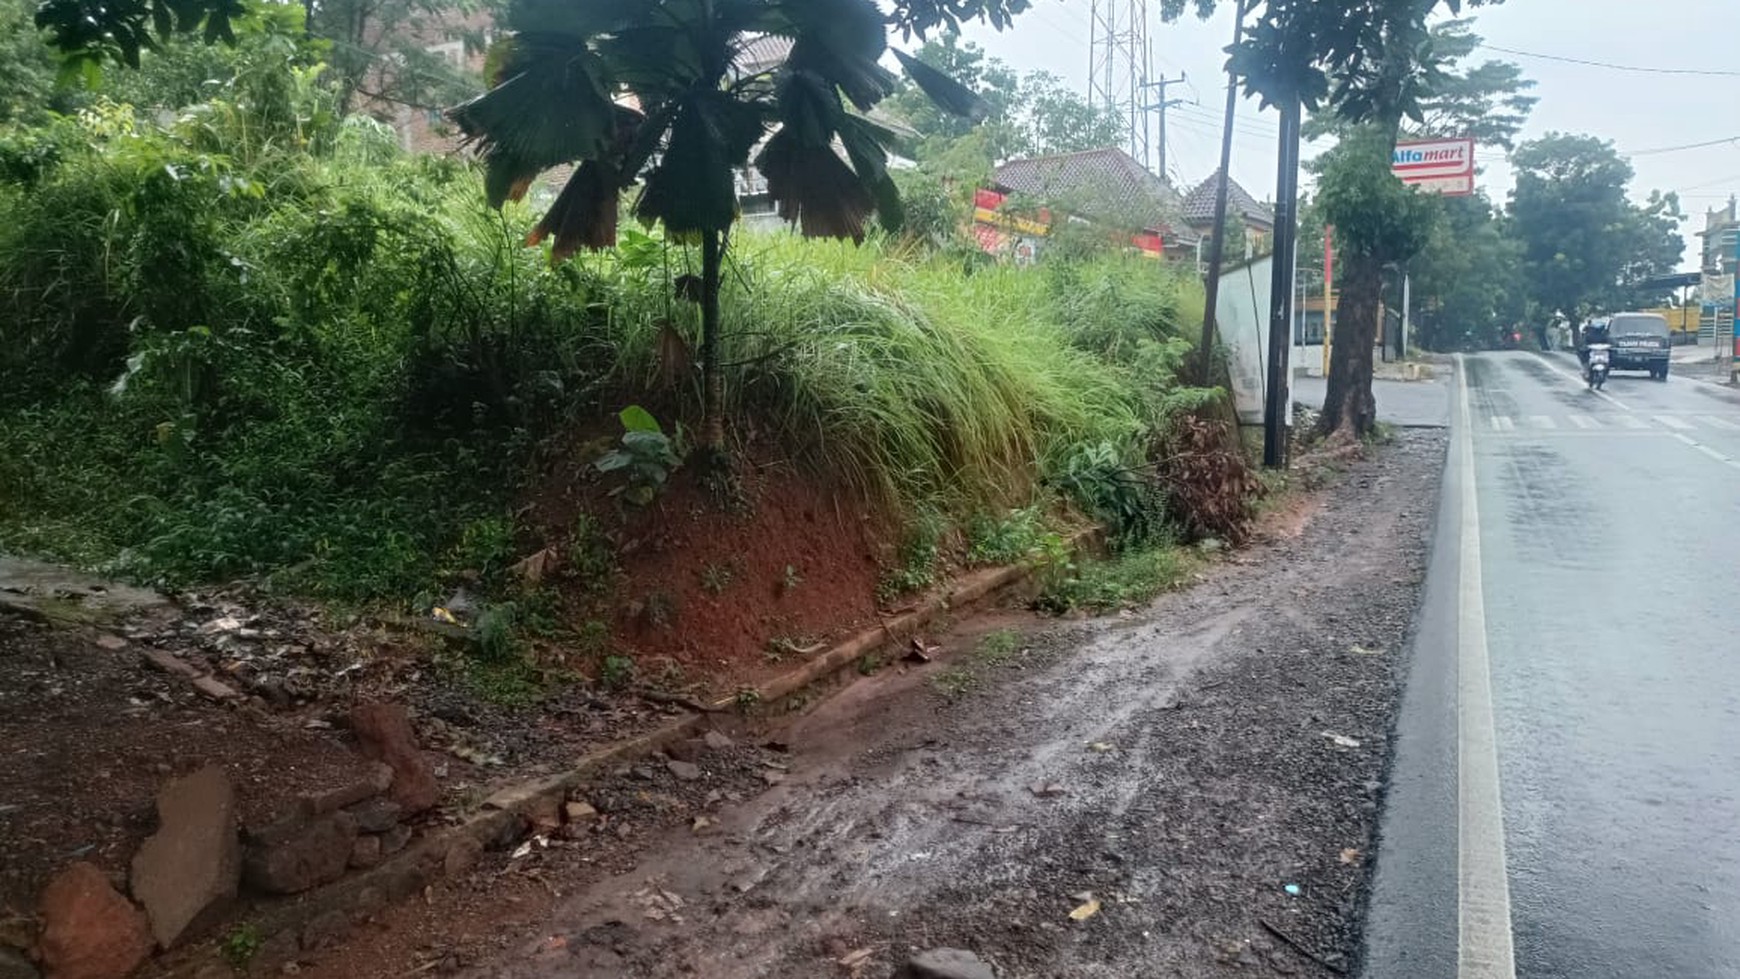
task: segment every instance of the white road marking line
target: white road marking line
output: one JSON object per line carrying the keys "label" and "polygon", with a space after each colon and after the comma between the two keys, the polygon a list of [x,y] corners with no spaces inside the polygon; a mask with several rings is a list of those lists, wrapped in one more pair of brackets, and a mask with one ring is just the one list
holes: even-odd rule
{"label": "white road marking line", "polygon": [[1582,429],[1596,429],[1601,427],[1599,422],[1590,416],[1581,414],[1573,414],[1569,416],[1570,422],[1575,426]]}
{"label": "white road marking line", "polygon": [[1547,368],[1564,377],[1580,389],[1587,390],[1592,394],[1605,400],[1626,411],[1631,410],[1628,406],[1602,391],[1589,390],[1585,381],[1578,375],[1562,369],[1554,364],[1543,354],[1536,355]]}
{"label": "white road marking line", "polygon": [[1699,422],[1717,428],[1732,431],[1740,431],[1740,424],[1729,420],[1713,416],[1697,416]]}
{"label": "white road marking line", "polygon": [[1693,425],[1677,417],[1670,415],[1653,415],[1653,420],[1668,428],[1682,431],[1694,429]]}
{"label": "white road marking line", "polygon": [[1557,426],[1552,417],[1544,415],[1534,415],[1529,417],[1530,424],[1535,427],[1545,429],[1555,429]]}
{"label": "white road marking line", "polygon": [[1717,461],[1736,469],[1740,469],[1740,461],[1730,457],[1688,436],[1675,432],[1674,437],[1689,446]]}
{"label": "white road marking line", "polygon": [[1458,434],[1462,475],[1459,571],[1458,685],[1458,979],[1516,979],[1513,941],[1484,609],[1477,490],[1470,405],[1464,357],[1458,356],[1457,372],[1461,398]]}
{"label": "white road marking line", "polygon": [[1614,421],[1621,427],[1634,430],[1646,428],[1649,426],[1643,420],[1632,415],[1619,415],[1614,417]]}
{"label": "white road marking line", "polygon": [[1507,416],[1494,416],[1490,419],[1493,429],[1500,431],[1509,431],[1514,428],[1514,424],[1511,418]]}

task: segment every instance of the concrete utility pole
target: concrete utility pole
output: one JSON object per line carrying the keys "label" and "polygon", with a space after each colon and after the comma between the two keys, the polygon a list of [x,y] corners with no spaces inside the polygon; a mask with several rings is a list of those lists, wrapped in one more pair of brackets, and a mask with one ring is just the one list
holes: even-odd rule
{"label": "concrete utility pole", "polygon": [[1144,106],[1144,110],[1158,112],[1157,149],[1158,175],[1164,180],[1167,176],[1167,130],[1166,126],[1167,110],[1172,107],[1185,104],[1185,99],[1166,99],[1166,91],[1169,86],[1187,82],[1187,74],[1181,73],[1180,77],[1175,79],[1162,78],[1148,84],[1145,88],[1158,90],[1160,96],[1158,101]]}

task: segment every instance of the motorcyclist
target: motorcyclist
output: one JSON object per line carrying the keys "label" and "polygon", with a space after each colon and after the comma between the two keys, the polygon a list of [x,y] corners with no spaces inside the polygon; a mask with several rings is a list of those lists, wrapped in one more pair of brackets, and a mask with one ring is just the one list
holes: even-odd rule
{"label": "motorcyclist", "polygon": [[1577,353],[1580,361],[1586,369],[1588,362],[1589,345],[1598,343],[1605,344],[1611,343],[1607,322],[1603,321],[1594,321],[1583,325],[1580,330],[1581,338],[1577,349]]}

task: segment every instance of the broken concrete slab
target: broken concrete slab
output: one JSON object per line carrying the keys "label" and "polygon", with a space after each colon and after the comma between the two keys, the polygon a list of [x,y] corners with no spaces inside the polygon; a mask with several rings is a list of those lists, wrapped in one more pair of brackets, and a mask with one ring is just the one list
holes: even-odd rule
{"label": "broken concrete slab", "polygon": [[156,942],[166,949],[218,919],[237,895],[241,873],[241,850],[236,828],[237,806],[233,785],[222,765],[210,765],[190,775],[167,783],[156,798],[160,829],[143,844],[132,860],[130,881],[133,894],[146,910]]}

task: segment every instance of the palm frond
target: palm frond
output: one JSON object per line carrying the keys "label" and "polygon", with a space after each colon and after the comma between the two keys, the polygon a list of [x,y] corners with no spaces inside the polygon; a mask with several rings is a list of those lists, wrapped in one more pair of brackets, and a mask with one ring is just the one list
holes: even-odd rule
{"label": "palm frond", "polygon": [[587,160],[577,168],[549,210],[527,237],[526,245],[533,246],[552,236],[551,262],[561,262],[580,248],[599,250],[616,245],[619,216],[617,193],[621,185],[620,175],[610,164]]}
{"label": "palm frond", "polygon": [[767,181],[768,192],[782,218],[798,226],[806,237],[848,238],[858,243],[864,239],[866,220],[877,204],[871,193],[829,144],[815,146],[783,126],[768,142],[755,163]]}

